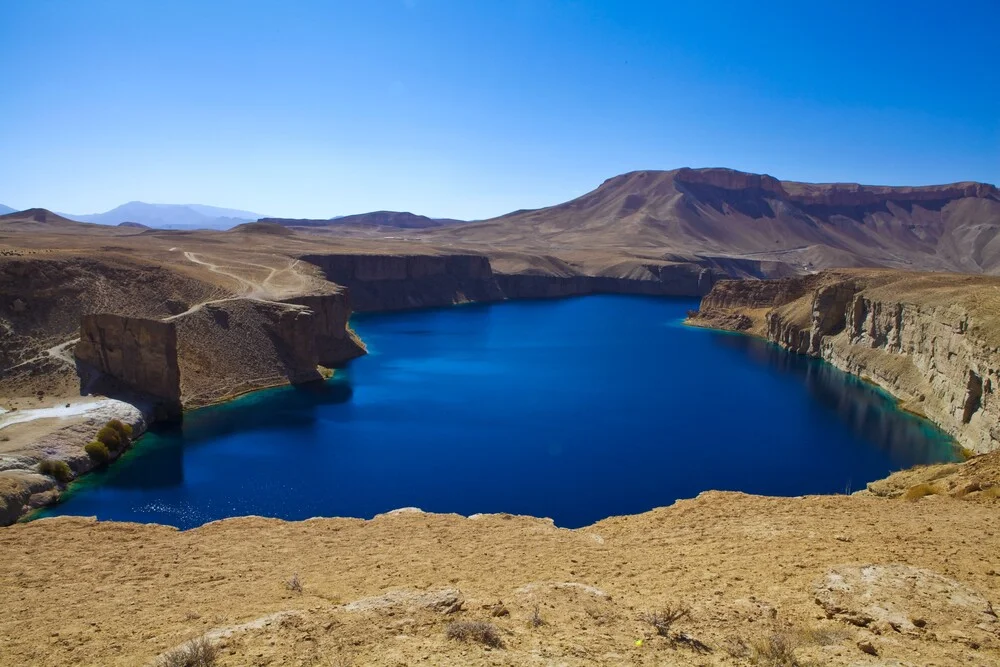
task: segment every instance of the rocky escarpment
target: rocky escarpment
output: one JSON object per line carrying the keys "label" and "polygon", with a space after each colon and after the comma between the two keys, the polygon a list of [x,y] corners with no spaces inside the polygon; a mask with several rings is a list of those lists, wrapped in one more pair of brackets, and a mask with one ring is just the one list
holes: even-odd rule
{"label": "rocky escarpment", "polygon": [[[508,299],[549,298],[602,293],[637,294],[672,296],[698,296],[707,293],[716,280],[726,275],[726,269],[687,262],[656,262],[639,260],[624,262],[596,271],[588,271],[551,258],[520,256],[514,261],[470,254],[432,255],[391,255],[331,254],[303,256],[299,258],[320,267],[327,280],[348,287],[353,307],[359,311],[382,311],[443,306],[469,302],[490,302]],[[746,271],[756,270],[747,263]]]}
{"label": "rocky escarpment", "polygon": [[328,294],[297,298],[306,303],[286,303],[246,299],[230,299],[210,304],[176,319],[181,373],[181,391],[185,407],[193,407],[218,401],[250,390],[287,383],[298,384],[321,379],[318,366],[333,366],[364,353],[364,348],[346,326],[350,311],[344,294]]}
{"label": "rocky escarpment", "polygon": [[448,305],[472,301],[494,301],[504,298],[496,282],[488,258],[480,255],[421,255],[325,254],[321,255],[306,255],[299,258],[320,268],[328,281],[348,287],[353,308],[359,312],[407,309]]}
{"label": "rocky escarpment", "polygon": [[722,281],[703,300],[699,312],[691,315],[690,323],[749,331],[798,353],[820,357],[844,370],[877,383],[901,400],[905,408],[929,417],[971,451],[982,452],[1000,448],[1000,402],[994,392],[1000,377],[1000,340],[997,329],[999,280],[994,278],[881,271],[838,271],[775,281]]}
{"label": "rocky escarpment", "polygon": [[160,418],[179,415],[181,402],[180,383],[180,371],[177,354],[177,333],[175,323],[110,314],[84,315],[80,325],[80,339],[75,348],[76,359],[119,381],[127,387],[155,398]]}
{"label": "rocky escarpment", "polygon": [[230,298],[209,302],[163,321],[133,318],[110,314],[88,315],[81,320],[81,339],[76,348],[77,360],[117,380],[130,389],[160,399],[157,417],[179,415],[180,408],[206,404],[252,389],[284,383],[296,384],[321,379],[318,366],[333,366],[364,353],[364,348],[347,325],[351,308],[342,289],[330,293],[299,296],[286,303],[246,298]]}

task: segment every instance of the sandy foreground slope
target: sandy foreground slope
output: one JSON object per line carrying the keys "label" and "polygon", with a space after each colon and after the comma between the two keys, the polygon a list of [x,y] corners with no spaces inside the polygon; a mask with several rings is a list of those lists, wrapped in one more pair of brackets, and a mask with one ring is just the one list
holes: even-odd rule
{"label": "sandy foreground slope", "polygon": [[[1000,663],[1000,625],[990,603],[1000,596],[999,504],[990,488],[1000,480],[998,455],[990,453],[967,464],[929,467],[892,477],[875,490],[890,497],[929,480],[931,493],[915,501],[871,494],[775,498],[713,492],[639,515],[611,518],[579,530],[558,529],[546,520],[498,514],[471,518],[400,511],[370,520],[326,519],[292,522],[252,517],[229,519],[184,532],[167,527],[57,517],[0,530],[0,665],[144,665],[193,638],[206,635],[219,649],[218,665],[717,665],[789,664],[842,665],[987,665]],[[447,638],[450,623],[481,620],[495,625],[502,648]],[[691,609],[663,638],[642,616],[671,607]],[[289,587],[294,576],[301,584],[301,593]]]}

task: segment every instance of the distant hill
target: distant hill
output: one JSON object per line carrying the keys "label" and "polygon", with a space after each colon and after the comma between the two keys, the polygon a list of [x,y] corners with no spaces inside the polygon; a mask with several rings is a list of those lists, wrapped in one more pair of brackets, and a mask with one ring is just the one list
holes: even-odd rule
{"label": "distant hill", "polygon": [[273,223],[288,227],[378,227],[402,229],[426,229],[461,224],[465,221],[441,218],[432,218],[407,212],[383,211],[376,211],[367,213],[336,217],[329,219],[300,219],[278,218],[262,218],[259,222]]}
{"label": "distant hill", "polygon": [[522,248],[627,249],[663,257],[745,258],[783,262],[804,271],[833,267],[888,267],[1000,274],[1000,192],[994,185],[971,182],[911,187],[874,186],[845,183],[815,184],[779,180],[773,177],[727,169],[682,169],[667,171],[637,171],[610,178],[593,191],[571,201],[546,208],[516,212],[485,221],[427,231],[428,239],[464,244]]}
{"label": "distant hill", "polygon": [[0,215],[8,214],[11,213],[16,212],[16,209],[0,204]]}
{"label": "distant hill", "polygon": [[84,231],[88,229],[98,229],[93,225],[72,220],[46,209],[34,208],[16,212],[0,214],[0,227],[17,229],[44,228],[56,230],[71,230]]}
{"label": "distant hill", "polygon": [[256,221],[261,215],[247,211],[192,204],[185,205],[163,204],[152,204],[134,201],[122,205],[104,213],[82,215],[64,214],[67,218],[78,221],[109,225],[118,225],[124,222],[135,222],[149,227],[163,229],[208,229],[225,230],[246,222]]}

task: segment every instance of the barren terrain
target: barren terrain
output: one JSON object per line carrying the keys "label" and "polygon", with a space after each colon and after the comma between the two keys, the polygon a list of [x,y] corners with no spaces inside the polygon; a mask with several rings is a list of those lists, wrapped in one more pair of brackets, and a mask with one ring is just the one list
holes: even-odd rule
{"label": "barren terrain", "polygon": [[[914,500],[873,495],[771,498],[712,492],[637,516],[614,517],[580,530],[558,529],[544,519],[495,515],[469,518],[401,512],[370,520],[329,519],[289,522],[251,517],[224,520],[182,533],[164,526],[100,523],[80,518],[47,519],[0,530],[0,600],[6,612],[0,620],[0,664],[145,665],[190,640],[205,635],[221,648],[218,665],[590,665],[985,665],[1000,662],[1000,626],[990,604],[1000,597],[999,539],[996,533],[998,466],[995,453],[962,466],[928,467],[921,478],[896,482],[903,489],[934,477],[935,490]],[[500,647],[448,638],[450,624],[467,620],[493,624]],[[648,615],[671,608],[691,610],[660,637]]]}

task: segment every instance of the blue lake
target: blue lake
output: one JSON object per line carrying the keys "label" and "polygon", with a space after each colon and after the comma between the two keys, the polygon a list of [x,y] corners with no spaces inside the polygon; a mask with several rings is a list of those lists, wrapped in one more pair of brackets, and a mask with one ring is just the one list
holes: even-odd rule
{"label": "blue lake", "polygon": [[614,296],[595,296],[562,300],[521,302],[355,317],[352,323],[371,350],[324,384],[259,391],[226,404],[188,413],[182,426],[149,433],[116,464],[75,484],[64,502],[42,514],[95,515],[102,519],[162,523],[187,528],[220,518],[252,514],[297,519],[319,516],[369,517],[398,507],[415,506],[433,512],[502,512],[552,517],[559,526],[578,527],[611,515],[641,512],[712,488],[775,495],[844,493],[906,466],[955,459],[952,440],[928,423],[896,409],[888,396],[822,362],[794,355],[749,337],[686,327],[680,321],[697,300]]}

